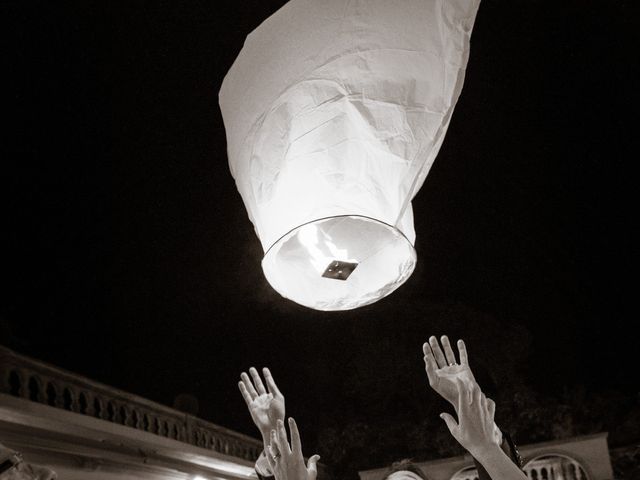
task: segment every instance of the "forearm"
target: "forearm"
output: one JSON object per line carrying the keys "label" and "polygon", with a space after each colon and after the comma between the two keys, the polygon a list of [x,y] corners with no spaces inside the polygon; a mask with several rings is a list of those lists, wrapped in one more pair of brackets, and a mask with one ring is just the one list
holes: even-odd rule
{"label": "forearm", "polygon": [[255,464],[255,470],[258,475],[260,479],[273,477],[273,472],[272,474],[271,468],[266,458],[269,453],[270,437],[270,432],[265,431],[261,431],[262,440],[264,449],[260,456],[257,460]]}
{"label": "forearm", "polygon": [[511,458],[497,445],[492,444],[481,449],[475,450],[470,452],[475,459],[480,463],[492,480],[527,480],[527,476]]}
{"label": "forearm", "polygon": [[267,452],[270,444],[270,432],[268,431],[264,431],[266,432],[261,431],[261,437],[263,444],[264,451]]}

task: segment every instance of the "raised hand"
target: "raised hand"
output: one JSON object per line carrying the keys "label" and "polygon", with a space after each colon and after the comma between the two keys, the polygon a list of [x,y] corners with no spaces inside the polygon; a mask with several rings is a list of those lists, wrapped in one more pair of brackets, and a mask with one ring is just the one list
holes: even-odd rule
{"label": "raised hand", "polygon": [[447,336],[443,335],[441,339],[443,349],[442,350],[435,336],[431,336],[428,343],[424,343],[423,348],[425,367],[430,386],[439,394],[456,408],[458,404],[458,389],[456,385],[457,380],[469,385],[475,384],[475,379],[469,366],[467,353],[465,344],[462,340],[458,340],[459,364],[457,361]]}
{"label": "raised hand", "polygon": [[246,403],[254,423],[261,433],[265,447],[270,443],[270,432],[276,429],[277,421],[284,421],[285,413],[285,401],[284,397],[278,388],[268,368],[263,368],[263,374],[267,385],[266,389],[256,369],[252,367],[249,371],[251,378],[243,371],[241,375],[241,380],[238,385],[241,393]]}
{"label": "raised hand", "polygon": [[[492,400],[486,398],[476,383],[466,384],[461,381],[455,381],[455,387],[457,391],[458,403],[456,410],[458,417],[458,423],[448,412],[440,415],[447,425],[451,433],[460,444],[475,457],[479,452],[500,446],[494,434],[494,426],[495,404]],[[469,397],[471,401],[467,401]]]}
{"label": "raised hand", "polygon": [[[494,418],[495,412],[495,403],[484,395],[476,383],[469,384],[458,380],[454,383],[457,390],[458,404],[456,410],[458,417],[458,422],[449,413],[441,413],[441,417],[445,422],[452,435],[476,460],[480,462],[492,479],[515,480],[526,480],[527,476],[506,454],[500,447],[501,437],[496,434]],[[469,397],[471,401],[467,401]]]}
{"label": "raised hand", "polygon": [[291,444],[289,444],[286,431],[282,420],[277,421],[276,429],[272,430],[270,435],[271,441],[267,457],[272,471],[276,480],[315,480],[317,475],[317,461],[321,458],[317,455],[313,455],[306,465],[303,457],[299,432],[295,420],[290,417],[288,421],[291,438]]}

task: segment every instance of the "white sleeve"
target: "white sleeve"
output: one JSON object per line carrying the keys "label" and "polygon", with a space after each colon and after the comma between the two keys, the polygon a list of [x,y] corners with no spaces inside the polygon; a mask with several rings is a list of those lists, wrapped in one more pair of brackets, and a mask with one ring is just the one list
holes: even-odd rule
{"label": "white sleeve", "polygon": [[274,476],[265,454],[264,449],[257,460],[255,464],[255,469],[258,474],[264,477],[272,477]]}

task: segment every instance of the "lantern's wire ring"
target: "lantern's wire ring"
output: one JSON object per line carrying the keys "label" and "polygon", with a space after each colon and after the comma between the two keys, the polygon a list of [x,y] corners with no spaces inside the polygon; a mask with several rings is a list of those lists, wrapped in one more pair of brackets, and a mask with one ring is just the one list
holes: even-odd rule
{"label": "lantern's wire ring", "polygon": [[[363,215],[344,214],[346,215],[339,215],[323,217],[312,220],[299,225],[290,230],[275,241],[265,252],[263,256],[263,261],[275,245],[276,245],[283,239],[288,236],[293,232],[307,225],[325,220],[344,217],[345,218],[361,218],[373,221],[389,227],[400,234],[409,244],[414,252],[415,254],[415,247],[403,232],[397,227],[375,218]],[[367,257],[359,261],[362,262],[378,252],[376,251]]]}

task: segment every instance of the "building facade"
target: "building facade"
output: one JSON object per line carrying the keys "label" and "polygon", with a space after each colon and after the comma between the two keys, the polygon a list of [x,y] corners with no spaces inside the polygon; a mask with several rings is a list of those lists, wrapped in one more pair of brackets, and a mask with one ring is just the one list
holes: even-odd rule
{"label": "building facade", "polygon": [[[524,471],[531,480],[613,480],[614,476],[607,441],[607,433],[602,433],[593,435],[574,437],[569,439],[526,445],[519,447],[524,463]],[[478,475],[470,455],[449,458],[419,463],[418,465],[430,480],[478,480]],[[361,480],[380,480],[384,475],[387,469],[381,468],[359,472]]]}
{"label": "building facade", "polygon": [[[0,443],[22,453],[28,463],[46,466],[56,471],[59,479],[72,480],[236,480],[257,478],[252,465],[263,449],[260,441],[135,395],[124,392],[34,359],[21,355],[0,345]],[[640,446],[609,451],[605,433],[562,440],[521,446],[520,451],[525,462],[525,471],[531,480],[614,480],[611,463],[612,458],[630,473],[640,458]],[[477,480],[477,473],[469,455],[419,463],[429,480]],[[380,480],[386,471],[386,467],[359,472],[361,480]],[[319,480],[330,478],[329,471],[319,464]],[[636,478],[625,474],[624,478]]]}
{"label": "building facade", "polygon": [[0,346],[0,443],[22,453],[28,463],[47,466],[56,471],[60,480],[121,480],[130,479],[153,480],[234,480],[256,478],[253,466],[262,449],[262,442],[195,417],[24,356]]}

